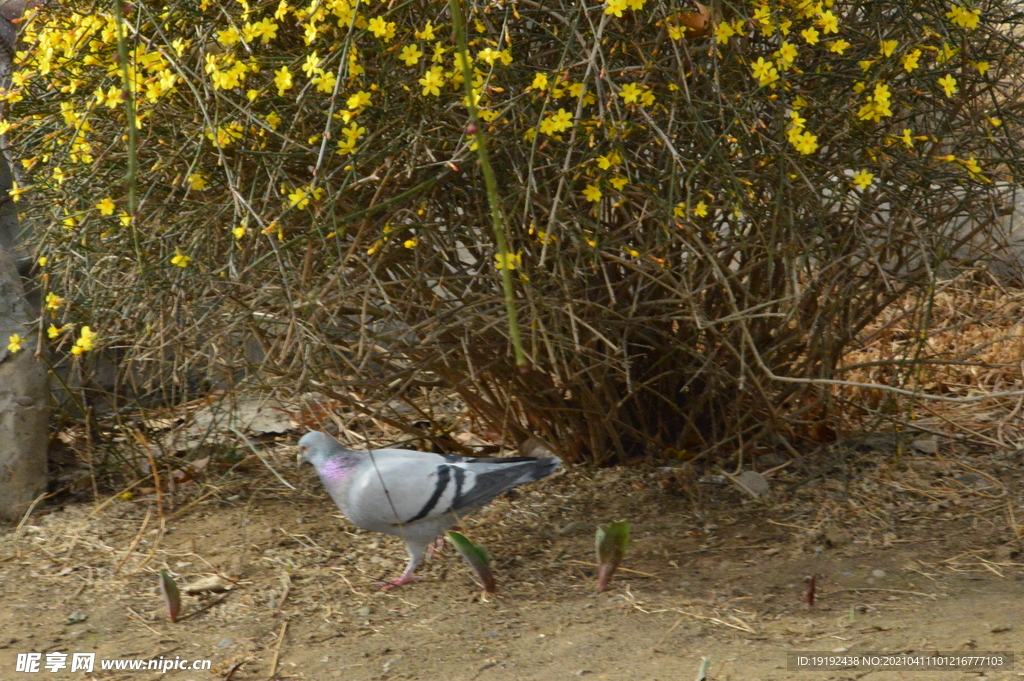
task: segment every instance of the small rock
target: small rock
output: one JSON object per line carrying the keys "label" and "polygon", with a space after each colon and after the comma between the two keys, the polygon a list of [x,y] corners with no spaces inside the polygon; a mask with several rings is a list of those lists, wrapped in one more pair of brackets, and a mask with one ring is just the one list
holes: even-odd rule
{"label": "small rock", "polygon": [[74,612],[68,616],[68,623],[77,623],[85,621],[88,617],[88,615],[80,612]]}
{"label": "small rock", "polygon": [[590,670],[584,669],[580,669],[574,674],[577,676],[582,676],[591,673]]}
{"label": "small rock", "polygon": [[882,578],[886,576],[886,574],[884,570],[879,569],[875,569],[871,573],[873,577],[878,578]]}
{"label": "small rock", "polygon": [[226,591],[230,588],[230,584],[219,575],[215,575],[206,577],[184,586],[181,591],[187,594],[195,594],[207,592],[219,593]]}
{"label": "small rock", "polygon": [[372,613],[372,609],[368,606],[364,606],[357,611],[357,614],[361,617],[368,617]]}
{"label": "small rock", "polygon": [[770,486],[764,476],[754,471],[742,471],[736,478],[738,484],[746,491],[756,498],[759,498],[768,494],[770,490]]}
{"label": "small rock", "polygon": [[849,544],[852,540],[851,534],[839,526],[831,525],[825,530],[824,537],[827,542],[833,547],[837,548]]}
{"label": "small rock", "polygon": [[571,522],[557,529],[556,534],[563,536],[574,536],[586,532],[591,528],[589,523],[582,521],[574,521],[576,522]]}
{"label": "small rock", "polygon": [[1015,559],[1019,555],[1019,551],[1009,544],[1005,544],[997,547],[994,551],[994,558],[1000,562],[1004,562]]}
{"label": "small rock", "polygon": [[937,454],[939,450],[939,445],[938,440],[934,438],[926,439],[915,440],[911,442],[912,448],[922,453],[929,454]]}
{"label": "small rock", "polygon": [[230,646],[234,641],[232,638],[223,638],[216,643],[216,646],[223,648]]}
{"label": "small rock", "polygon": [[1008,625],[995,625],[990,630],[991,633],[1001,633],[1009,631],[1013,628]]}

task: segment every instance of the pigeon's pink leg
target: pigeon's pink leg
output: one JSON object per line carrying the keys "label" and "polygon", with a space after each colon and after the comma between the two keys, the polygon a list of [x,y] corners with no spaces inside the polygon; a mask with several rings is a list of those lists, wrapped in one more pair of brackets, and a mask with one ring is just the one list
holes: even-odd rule
{"label": "pigeon's pink leg", "polygon": [[435,554],[443,554],[445,543],[444,536],[439,536],[427,547],[426,558],[428,561],[432,561]]}
{"label": "pigeon's pink leg", "polygon": [[404,574],[400,578],[375,582],[376,585],[381,586],[388,590],[394,589],[411,582],[421,580],[422,578],[418,576]]}
{"label": "pigeon's pink leg", "polygon": [[[435,539],[427,548],[426,559],[432,561],[435,553],[441,554],[443,555],[446,542],[445,541],[445,535],[442,534]],[[461,527],[456,525],[449,529],[455,531],[461,531]]]}

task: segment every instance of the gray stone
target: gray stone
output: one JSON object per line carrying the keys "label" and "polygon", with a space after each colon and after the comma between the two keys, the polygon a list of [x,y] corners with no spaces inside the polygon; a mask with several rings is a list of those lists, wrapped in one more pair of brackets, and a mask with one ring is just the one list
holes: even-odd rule
{"label": "gray stone", "polygon": [[921,439],[912,441],[911,446],[918,451],[927,454],[937,454],[939,450],[939,444],[937,439],[933,438]]}
{"label": "gray stone", "polygon": [[756,498],[761,497],[769,493],[770,489],[769,483],[760,473],[753,471],[744,471],[737,476],[737,481],[740,486]]}

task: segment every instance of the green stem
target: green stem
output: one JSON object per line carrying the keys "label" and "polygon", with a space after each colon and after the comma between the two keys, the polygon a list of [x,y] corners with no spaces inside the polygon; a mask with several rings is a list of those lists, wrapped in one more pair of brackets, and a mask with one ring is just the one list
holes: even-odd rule
{"label": "green stem", "polygon": [[130,80],[129,65],[129,57],[123,8],[123,0],[114,0],[114,10],[117,27],[118,52],[121,70],[123,95],[125,99],[126,118],[128,129],[128,170],[126,178],[129,205],[128,214],[130,216],[134,247],[140,272],[143,267],[142,251],[137,228],[137,174],[138,170],[136,112],[134,94]]}
{"label": "green stem", "polygon": [[528,365],[523,349],[515,304],[511,267],[494,172],[489,159],[483,128],[478,119],[472,83],[472,73],[468,57],[468,48],[460,0],[448,0],[460,57],[470,123],[476,130],[475,135],[479,160],[484,177],[497,248],[503,266],[501,270],[504,298],[508,319],[509,333],[514,349],[516,365],[522,370]]}

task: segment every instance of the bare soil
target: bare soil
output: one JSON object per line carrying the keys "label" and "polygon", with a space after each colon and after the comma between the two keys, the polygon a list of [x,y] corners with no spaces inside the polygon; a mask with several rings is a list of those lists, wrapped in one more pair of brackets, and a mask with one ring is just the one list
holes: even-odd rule
{"label": "bare soil", "polygon": [[[267,462],[297,489],[288,488],[257,461],[185,486],[164,499],[164,533],[154,493],[143,491],[111,498],[106,505],[75,503],[42,507],[19,527],[0,526],[0,680],[62,678],[204,680],[208,679],[441,680],[567,679],[654,680],[695,679],[703,657],[710,658],[710,680],[846,679],[1017,679],[1023,672],[788,671],[786,651],[1024,651],[1024,561],[1020,560],[1021,466],[1016,454],[994,452],[965,441],[941,441],[938,454],[876,453],[787,492],[811,471],[794,464],[771,476],[772,494],[756,500],[732,485],[703,484],[693,472],[650,467],[598,471],[578,469],[512,492],[465,522],[465,533],[489,552],[499,584],[498,593],[483,595],[458,555],[449,550],[421,569],[422,581],[387,592],[373,582],[400,573],[406,554],[397,539],[358,532],[341,517],[309,468],[294,470],[292,437],[263,453]],[[212,659],[212,671],[15,673],[17,653],[79,651],[115,658]],[[594,535],[596,525],[624,517],[632,523],[633,543],[608,592],[595,594]],[[228,592],[184,597],[184,619],[169,623],[156,588],[159,569],[168,570],[180,586],[217,573],[231,581]],[[816,574],[815,606],[806,605],[807,577]]]}

